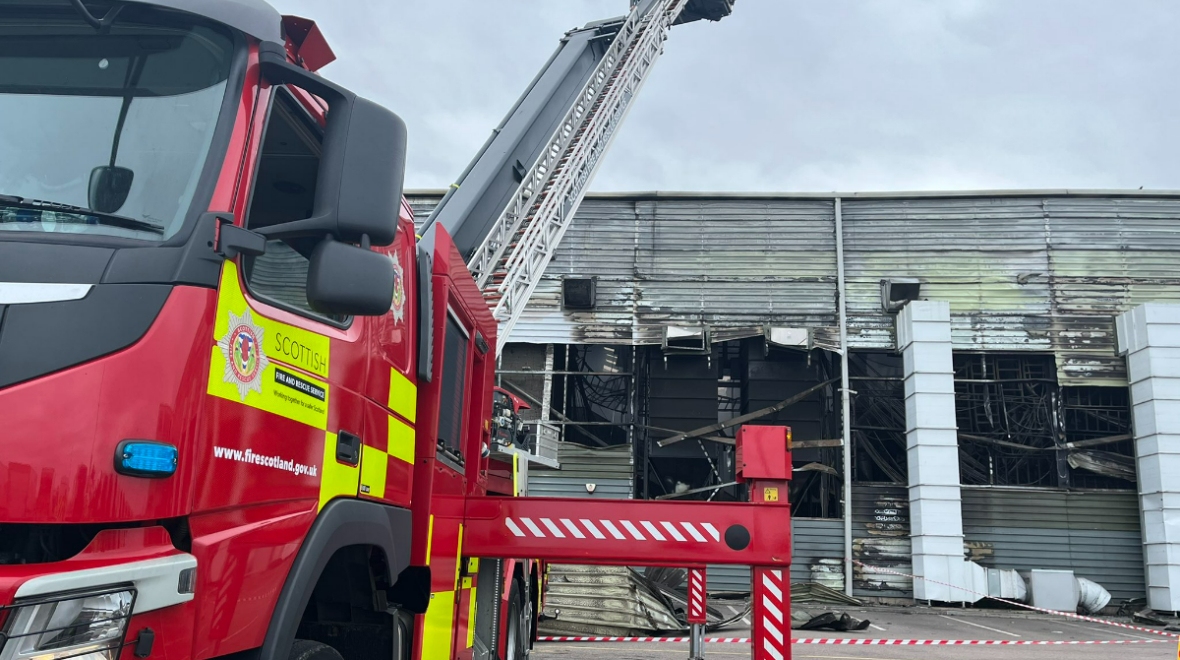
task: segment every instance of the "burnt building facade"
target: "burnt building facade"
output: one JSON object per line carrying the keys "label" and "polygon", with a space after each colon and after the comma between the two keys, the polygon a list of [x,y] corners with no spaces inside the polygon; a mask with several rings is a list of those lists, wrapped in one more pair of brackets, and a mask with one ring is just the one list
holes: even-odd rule
{"label": "burnt building facade", "polygon": [[[1065,568],[1103,584],[1118,599],[1154,594],[1156,609],[1169,610],[1155,585],[1173,570],[1147,556],[1161,548],[1149,529],[1168,506],[1153,507],[1135,459],[1147,430],[1135,411],[1162,386],[1144,394],[1132,355],[1161,355],[1169,339],[1150,341],[1119,315],[1180,302],[1180,193],[1019,191],[900,194],[763,195],[666,193],[591,195],[584,201],[502,355],[501,384],[533,402],[532,414],[560,427],[575,471],[538,476],[546,492],[598,497],[733,499],[745,496],[734,481],[732,437],[738,423],[790,425],[793,432],[794,578],[817,581],[864,596],[945,599],[879,568],[907,573],[942,551],[994,568]],[[742,588],[742,575],[720,571],[711,577],[716,588]],[[419,218],[425,218],[439,194],[410,195]],[[935,527],[955,533],[934,539]]]}

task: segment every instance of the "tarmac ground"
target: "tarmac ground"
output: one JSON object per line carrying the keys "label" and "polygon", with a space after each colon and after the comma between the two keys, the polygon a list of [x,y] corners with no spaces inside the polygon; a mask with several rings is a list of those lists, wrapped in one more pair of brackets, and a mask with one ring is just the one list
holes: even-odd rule
{"label": "tarmac ground", "polygon": [[[1043,660],[1069,659],[1090,660],[1117,658],[1150,660],[1177,659],[1179,641],[1154,634],[1049,615],[954,609],[873,609],[850,608],[848,612],[854,617],[870,619],[871,627],[863,632],[841,633],[830,631],[793,631],[793,638],[822,639],[856,638],[945,640],[1094,641],[1121,642],[1117,643],[1082,645],[897,646],[792,644],[793,659],[874,660]],[[688,658],[688,643],[630,642],[538,642],[530,660],[675,660]],[[705,647],[704,659],[730,660],[750,656],[750,645],[741,643],[709,643]],[[706,637],[749,637],[749,630],[726,630],[708,633]]]}

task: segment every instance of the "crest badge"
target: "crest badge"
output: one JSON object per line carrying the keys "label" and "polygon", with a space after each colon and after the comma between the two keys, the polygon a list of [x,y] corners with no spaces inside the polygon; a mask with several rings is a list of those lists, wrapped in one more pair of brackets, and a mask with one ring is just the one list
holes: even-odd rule
{"label": "crest badge", "polygon": [[401,322],[404,318],[405,302],[406,298],[404,286],[404,272],[397,254],[392,254],[391,259],[393,263],[394,275],[394,289],[391,307],[391,311],[396,322]]}
{"label": "crest badge", "polygon": [[262,344],[264,329],[254,323],[249,309],[240,317],[229,311],[229,330],[217,343],[225,358],[224,381],[237,387],[241,400],[245,401],[248,392],[252,390],[261,393],[261,375],[270,362],[263,352]]}

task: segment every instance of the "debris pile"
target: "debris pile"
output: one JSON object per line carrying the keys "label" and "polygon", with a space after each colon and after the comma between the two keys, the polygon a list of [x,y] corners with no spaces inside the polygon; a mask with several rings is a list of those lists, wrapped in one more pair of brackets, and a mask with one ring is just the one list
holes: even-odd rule
{"label": "debris pile", "polygon": [[[549,576],[538,634],[548,636],[636,636],[687,632],[687,585],[684,569],[649,569],[644,573],[625,567],[567,565],[554,564],[549,567]],[[710,600],[707,605],[707,629],[715,630],[744,621],[744,625],[748,625],[749,602]]]}
{"label": "debris pile", "polygon": [[[688,633],[686,570],[674,568],[650,568],[642,572],[626,567],[551,565],[538,634],[545,636],[637,636]],[[857,619],[838,607],[861,607],[862,601],[818,583],[796,583],[791,585],[791,598],[794,608],[792,614],[792,628],[808,630],[829,629],[846,632],[866,629],[870,624],[868,620]],[[708,598],[706,630],[713,631],[733,627],[750,628],[750,605],[748,595],[738,599]]]}

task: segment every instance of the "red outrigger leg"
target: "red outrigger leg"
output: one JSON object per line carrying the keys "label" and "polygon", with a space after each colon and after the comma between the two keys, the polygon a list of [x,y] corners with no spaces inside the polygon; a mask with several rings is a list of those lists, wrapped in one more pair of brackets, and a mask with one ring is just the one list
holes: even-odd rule
{"label": "red outrigger leg", "polygon": [[[736,438],[737,480],[747,485],[751,501],[738,503],[687,501],[599,500],[580,498],[537,498],[471,497],[465,502],[463,556],[496,558],[529,557],[545,561],[587,564],[687,567],[699,577],[703,592],[705,564],[744,565],[753,567],[754,660],[790,660],[789,570],[790,560],[790,513],[787,490],[791,474],[790,433],[787,427],[747,426],[740,429]],[[703,601],[699,620],[704,621]]]}

